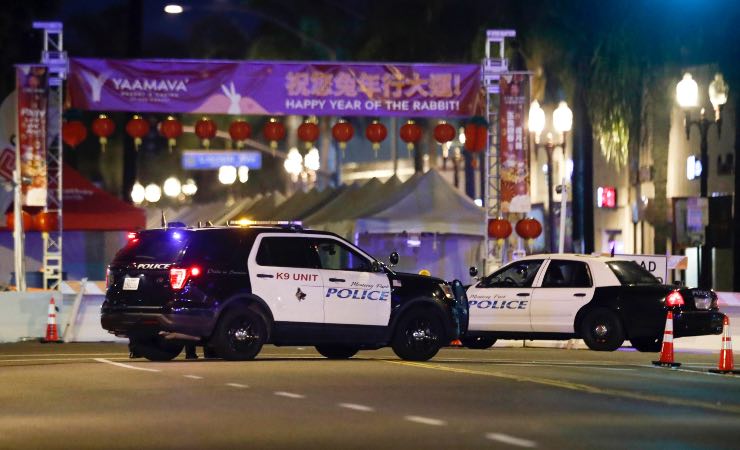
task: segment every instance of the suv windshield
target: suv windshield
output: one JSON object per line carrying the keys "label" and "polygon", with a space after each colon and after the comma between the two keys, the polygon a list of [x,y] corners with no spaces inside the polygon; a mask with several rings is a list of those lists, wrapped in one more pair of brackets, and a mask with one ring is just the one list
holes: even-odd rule
{"label": "suv windshield", "polygon": [[645,285],[660,284],[660,281],[648,271],[638,264],[633,261],[613,261],[605,263],[608,266],[616,276],[622,285]]}
{"label": "suv windshield", "polygon": [[129,241],[127,245],[118,252],[113,260],[112,264],[124,264],[136,261],[167,262],[176,262],[189,240],[189,234],[183,230],[172,229],[170,230],[159,230],[143,232],[139,233],[137,237]]}

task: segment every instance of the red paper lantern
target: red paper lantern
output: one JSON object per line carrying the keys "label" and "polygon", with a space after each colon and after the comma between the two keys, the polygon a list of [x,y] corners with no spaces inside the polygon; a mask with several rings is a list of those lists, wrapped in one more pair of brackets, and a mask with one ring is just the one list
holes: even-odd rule
{"label": "red paper lantern", "polygon": [[284,125],[275,118],[271,118],[264,126],[263,131],[264,136],[269,142],[270,147],[274,150],[278,147],[278,142],[285,138],[286,132]]}
{"label": "red paper lantern", "polygon": [[150,126],[148,122],[140,116],[134,115],[127,123],[125,128],[127,133],[134,139],[135,148],[138,152],[139,147],[143,141],[143,137],[147,135],[150,130]]}
{"label": "red paper lantern", "polygon": [[115,130],[115,125],[113,121],[105,115],[101,113],[92,123],[92,130],[95,135],[99,137],[99,141],[103,152],[105,151],[105,147],[109,138]]}
{"label": "red paper lantern", "polygon": [[348,141],[352,139],[354,132],[353,126],[348,122],[344,120],[339,120],[332,128],[332,134],[335,140],[339,141],[339,146],[343,151],[346,147]]}
{"label": "red paper lantern", "polygon": [[[22,226],[24,231],[31,231],[33,228],[33,220],[32,215],[25,211],[22,211]],[[10,212],[6,214],[6,222],[7,226],[10,230],[14,230],[14,212]]]}
{"label": "red paper lantern", "polygon": [[243,148],[246,140],[250,138],[251,134],[251,125],[247,122],[243,120],[239,119],[230,123],[229,132],[230,136],[232,140],[236,143],[236,148]]}
{"label": "red paper lantern", "polygon": [[487,230],[488,232],[488,236],[499,241],[502,241],[510,236],[512,232],[512,226],[510,222],[500,217],[495,219],[489,219]]}
{"label": "red paper lantern", "polygon": [[84,124],[81,121],[73,120],[71,121],[65,121],[62,126],[62,136],[64,143],[73,148],[77,147],[81,143],[87,138],[87,130]]}
{"label": "red paper lantern", "polygon": [[319,128],[317,124],[309,121],[304,121],[298,128],[297,132],[299,139],[305,142],[305,146],[308,150],[312,147],[314,142],[318,139],[319,135]]}
{"label": "red paper lantern", "polygon": [[414,149],[414,145],[420,140],[422,135],[422,131],[421,127],[417,124],[410,120],[400,128],[400,136],[403,141],[407,143],[407,149],[410,151]]}
{"label": "red paper lantern", "polygon": [[542,233],[542,226],[539,221],[533,218],[525,218],[518,221],[515,227],[517,234],[521,237],[528,240],[535,239]]}
{"label": "red paper lantern", "polygon": [[488,131],[487,126],[478,125],[476,129],[476,152],[480,152],[485,150],[487,145]]}
{"label": "red paper lantern", "polygon": [[375,153],[375,157],[377,157],[377,153],[380,147],[380,143],[387,137],[387,130],[385,126],[375,119],[366,129],[365,133],[368,140],[372,142],[372,147]]}
{"label": "red paper lantern", "polygon": [[168,139],[168,145],[170,152],[172,149],[176,144],[176,139],[182,135],[183,131],[182,125],[179,120],[169,115],[165,120],[160,123],[159,131],[161,135],[162,135]]}
{"label": "red paper lantern", "polygon": [[202,141],[204,148],[208,149],[210,145],[210,139],[216,136],[217,127],[214,121],[206,117],[204,117],[196,122],[194,129],[196,134]]}
{"label": "red paper lantern", "polygon": [[441,122],[435,127],[433,132],[435,140],[440,144],[444,144],[451,141],[455,138],[455,128],[451,125],[445,122]]}
{"label": "red paper lantern", "polygon": [[32,219],[33,221],[33,229],[39,231],[47,233],[51,231],[58,230],[59,225],[58,218],[58,213],[55,211],[43,211],[34,215]]}

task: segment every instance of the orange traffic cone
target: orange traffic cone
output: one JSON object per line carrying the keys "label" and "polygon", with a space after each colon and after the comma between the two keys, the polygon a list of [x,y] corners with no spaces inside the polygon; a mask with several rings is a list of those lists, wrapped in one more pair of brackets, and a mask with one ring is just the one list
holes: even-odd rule
{"label": "orange traffic cone", "polygon": [[682,364],[674,362],[673,341],[673,315],[672,311],[668,311],[666,321],[660,358],[658,361],[653,361],[653,364],[657,366],[668,367],[677,367]]}
{"label": "orange traffic cone", "polygon": [[722,344],[719,361],[717,369],[710,369],[709,371],[713,373],[728,374],[728,373],[735,374],[740,374],[740,371],[734,369],[733,353],[730,332],[730,326],[729,317],[725,315],[723,326]]}
{"label": "orange traffic cone", "polygon": [[56,311],[57,311],[55,303],[54,298],[52,297],[49,304],[48,313],[47,325],[45,338],[40,341],[43,343],[59,343],[63,342],[59,339],[57,324],[56,319]]}

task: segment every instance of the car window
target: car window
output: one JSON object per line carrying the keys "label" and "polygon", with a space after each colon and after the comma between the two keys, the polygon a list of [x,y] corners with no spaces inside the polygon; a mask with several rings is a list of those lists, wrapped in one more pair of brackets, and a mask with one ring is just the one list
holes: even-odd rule
{"label": "car window", "polygon": [[371,261],[338,241],[329,239],[319,239],[314,241],[314,245],[320,261],[320,266],[322,269],[335,270],[361,271],[371,271]]}
{"label": "car window", "polygon": [[549,264],[542,283],[542,287],[574,287],[578,288],[591,287],[592,283],[591,277],[586,263],[581,261],[559,260],[551,260]]}
{"label": "car window", "polygon": [[130,240],[125,247],[120,250],[114,258],[112,264],[124,264],[135,261],[160,262],[176,262],[187,245],[189,241],[191,233],[178,229],[171,230],[158,230],[143,232],[138,234],[137,238]]}
{"label": "car window", "polygon": [[287,237],[264,237],[261,241],[259,249],[256,258],[257,264],[261,266],[292,267],[295,268],[318,268],[319,264],[311,245],[311,241],[307,238],[285,236]]}
{"label": "car window", "polygon": [[514,262],[495,272],[482,280],[479,286],[482,287],[531,287],[539,269],[544,260],[525,260]]}
{"label": "car window", "polygon": [[230,268],[234,270],[245,271],[248,251],[248,244],[252,242],[249,236],[236,230],[211,230],[195,233],[187,249],[183,260],[183,264],[201,263],[214,268]]}
{"label": "car window", "polygon": [[611,261],[606,263],[618,279],[622,285],[630,285],[635,284],[646,285],[661,284],[659,280],[643,267],[633,261]]}

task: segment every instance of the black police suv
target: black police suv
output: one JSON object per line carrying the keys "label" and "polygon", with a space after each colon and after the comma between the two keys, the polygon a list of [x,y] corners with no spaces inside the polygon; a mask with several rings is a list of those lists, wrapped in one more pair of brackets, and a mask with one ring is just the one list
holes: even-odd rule
{"label": "black police suv", "polygon": [[[464,330],[467,314],[464,290],[459,289],[456,298],[452,286],[437,278],[396,272],[345,240],[331,233],[308,230],[294,224],[251,224],[246,226],[188,228],[170,227],[130,233],[127,245],[119,251],[108,267],[106,298],[101,311],[101,326],[115,335],[129,337],[134,352],[151,360],[164,361],[175,358],[187,343],[205,346],[206,351],[228,360],[254,359],[265,342],[280,346],[312,345],[325,357],[333,359],[351,358],[359,350],[391,346],[399,357],[409,360],[428,360]],[[395,252],[391,257],[391,265],[398,262]]]}

